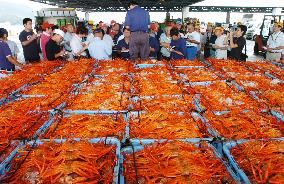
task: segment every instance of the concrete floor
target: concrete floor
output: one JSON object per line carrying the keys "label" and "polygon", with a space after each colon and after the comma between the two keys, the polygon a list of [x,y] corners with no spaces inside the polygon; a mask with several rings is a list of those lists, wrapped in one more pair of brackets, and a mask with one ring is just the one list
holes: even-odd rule
{"label": "concrete floor", "polygon": [[265,59],[263,57],[258,55],[254,55],[254,41],[247,40],[247,51],[248,59],[246,60],[250,61],[254,61],[263,60]]}

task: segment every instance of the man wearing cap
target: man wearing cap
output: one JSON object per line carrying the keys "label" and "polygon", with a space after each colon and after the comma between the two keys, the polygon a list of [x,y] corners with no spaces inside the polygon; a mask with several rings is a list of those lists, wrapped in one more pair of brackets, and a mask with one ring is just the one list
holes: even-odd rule
{"label": "man wearing cap", "polygon": [[20,52],[18,47],[16,43],[15,42],[8,39],[8,31],[6,29],[2,28],[1,28],[4,35],[3,39],[8,45],[11,51],[12,55],[16,60],[17,58],[17,56],[19,52]]}
{"label": "man wearing cap", "polygon": [[132,61],[134,61],[139,58],[138,57],[140,54],[141,59],[146,60],[149,56],[150,51],[149,40],[148,29],[150,25],[150,17],[149,12],[148,12],[140,7],[139,7],[137,2],[135,1],[131,1],[128,6],[130,10],[127,12],[125,20],[125,27],[129,29],[130,29],[131,33],[129,47],[130,56]]}
{"label": "man wearing cap", "polygon": [[37,43],[38,36],[33,32],[32,27],[32,21],[30,18],[26,18],[24,19],[23,20],[23,24],[25,29],[20,33],[19,38],[23,48],[24,56],[26,62],[29,63],[39,62],[40,60],[40,55],[39,57],[40,49]]}
{"label": "man wearing cap", "polygon": [[91,57],[98,60],[107,60],[111,59],[110,57],[112,53],[112,48],[108,46],[108,44],[104,41],[103,40],[103,30],[99,28],[94,31],[94,38],[90,43],[88,47],[89,52]]}
{"label": "man wearing cap", "polygon": [[16,60],[12,55],[11,51],[8,45],[4,40],[5,35],[7,34],[7,30],[3,28],[0,28],[0,71],[6,71],[11,72],[15,70],[15,65],[20,67],[24,66]]}
{"label": "man wearing cap", "polygon": [[45,47],[46,45],[53,33],[52,28],[55,25],[51,24],[47,23],[49,22],[44,22],[42,26],[43,30],[44,30],[42,34],[41,33],[40,42],[40,46],[42,53],[43,59],[46,60],[47,60]]}
{"label": "man wearing cap", "polygon": [[64,32],[63,31],[59,29],[55,29],[53,32],[53,36],[51,38],[47,43],[45,48],[46,50],[46,56],[49,61],[58,60],[62,60],[65,56],[66,58],[67,53],[62,49],[61,48],[60,44],[63,40],[64,36]]}
{"label": "man wearing cap", "polygon": [[279,61],[281,58],[281,53],[283,48],[284,50],[284,33],[282,32],[281,31],[282,25],[283,27],[282,23],[278,22],[280,23],[275,23],[273,27],[273,32],[269,37],[267,44],[267,46],[266,51],[267,51],[266,55],[266,59],[270,61],[275,60],[275,61]]}
{"label": "man wearing cap", "polygon": [[187,58],[188,60],[192,60],[196,59],[197,55],[198,45],[200,45],[201,40],[201,36],[200,33],[197,32],[196,33],[194,24],[187,24],[188,32],[185,36],[187,42],[186,47],[187,45]]}

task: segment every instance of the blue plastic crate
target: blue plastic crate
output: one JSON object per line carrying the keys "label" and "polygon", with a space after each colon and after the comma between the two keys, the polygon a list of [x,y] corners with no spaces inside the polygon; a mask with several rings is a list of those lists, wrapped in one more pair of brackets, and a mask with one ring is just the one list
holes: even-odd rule
{"label": "blue plastic crate", "polygon": [[[38,145],[44,144],[45,142],[49,142],[51,141],[58,144],[62,143],[66,141],[66,139],[51,139],[53,140],[47,139],[42,139],[44,140],[30,141],[28,142],[24,144],[25,143],[20,143],[12,152],[0,165],[0,175],[3,176],[10,170],[12,161],[17,155],[21,148],[22,149],[25,145],[29,145],[31,146],[35,144]],[[121,146],[120,142],[118,139],[109,137],[105,138],[104,137],[102,138],[98,138],[88,139],[88,143],[89,142],[93,144],[100,143],[104,143],[107,145],[116,145],[116,163],[114,169],[114,175],[113,182],[114,184],[118,184],[119,182],[119,168],[120,164],[119,163],[121,159],[121,153],[120,155]],[[71,139],[78,142],[82,139],[77,138]]]}
{"label": "blue plastic crate", "polygon": [[241,179],[242,183],[250,184],[251,183],[249,179],[245,173],[239,166],[233,157],[230,152],[230,148],[231,149],[236,146],[240,144],[245,143],[251,141],[271,140],[277,140],[284,141],[284,138],[274,138],[270,139],[266,139],[250,140],[244,139],[235,141],[231,141],[223,144],[223,151],[226,157],[234,169],[238,174]]}
{"label": "blue plastic crate", "polygon": [[244,91],[244,88],[241,86],[235,81],[230,81],[232,82],[227,82],[227,84],[232,84],[236,89],[240,91]]}
{"label": "blue plastic crate", "polygon": [[276,79],[281,81],[282,84],[283,82],[283,81],[279,79],[269,72],[265,72],[264,75],[269,78],[274,79],[272,80]]}
{"label": "blue plastic crate", "polygon": [[64,113],[69,114],[84,114],[88,115],[97,114],[113,114],[122,113],[126,113],[129,111],[127,110],[119,110],[121,111],[113,110],[63,110]]}
{"label": "blue plastic crate", "polygon": [[204,66],[180,66],[176,65],[171,68],[176,69],[184,69],[197,68],[204,68]]}
{"label": "blue plastic crate", "polygon": [[0,106],[5,104],[8,103],[15,101],[18,97],[17,94],[21,91],[25,89],[29,86],[29,84],[25,84],[23,85],[17,89],[13,91],[5,97],[0,99]]}
{"label": "blue plastic crate", "polygon": [[284,69],[284,64],[274,61],[271,62],[271,63],[283,69]]}
{"label": "blue plastic crate", "polygon": [[201,121],[207,128],[208,133],[214,137],[222,137],[219,135],[220,134],[216,132],[209,123],[207,119],[203,116],[196,112],[192,112],[191,115],[192,113],[192,117],[199,118]]}
{"label": "blue plastic crate", "polygon": [[[189,138],[187,139],[178,139],[174,140],[160,139],[130,139],[130,142],[133,146],[135,152],[138,151],[142,150],[144,149],[144,145],[150,145],[155,143],[156,142],[162,143],[165,142],[180,141],[182,142],[195,144],[195,146],[199,147],[201,142],[207,142],[208,145],[212,150],[217,159],[224,165],[231,176],[237,183],[240,183],[241,179],[239,177],[233,170],[229,164],[225,161],[223,160],[222,155],[220,155],[216,149],[209,143],[208,142],[213,140],[210,138],[202,138],[204,139],[196,138]],[[120,184],[126,184],[125,179],[123,175],[123,164],[122,166],[124,159],[122,154],[121,155],[121,159],[120,161],[122,169],[120,171]],[[130,154],[134,151],[133,150],[131,147],[126,147],[122,149],[122,153],[123,153]]]}
{"label": "blue plastic crate", "polygon": [[161,67],[162,66],[166,66],[163,64],[137,64],[136,63],[135,68],[141,69],[148,68],[152,68],[157,66]]}
{"label": "blue plastic crate", "polygon": [[275,117],[281,122],[284,123],[284,115],[282,113],[272,110],[270,110],[271,114]]}
{"label": "blue plastic crate", "polygon": [[114,115],[119,113],[119,114],[121,113],[123,117],[123,120],[128,124],[125,127],[122,142],[125,142],[129,137],[129,116],[128,111],[123,111],[105,110],[102,111],[98,110],[63,110],[64,114],[64,117],[69,117],[73,115],[106,115]]}

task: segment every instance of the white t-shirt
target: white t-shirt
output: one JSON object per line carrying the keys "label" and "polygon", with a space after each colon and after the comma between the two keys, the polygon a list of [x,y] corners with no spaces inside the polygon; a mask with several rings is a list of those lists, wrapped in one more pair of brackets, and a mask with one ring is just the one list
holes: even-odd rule
{"label": "white t-shirt", "polygon": [[[270,35],[267,43],[267,47],[272,48],[278,47],[280,46],[284,46],[284,33],[282,32],[277,32],[279,33],[274,33]],[[273,52],[277,52],[281,53],[281,50],[273,50]]]}
{"label": "white t-shirt", "polygon": [[[112,49],[114,45],[114,44],[113,40],[111,36],[107,34],[105,34],[103,38],[103,40],[109,48],[111,51]],[[111,54],[110,57],[111,59]]]}
{"label": "white t-shirt", "polygon": [[[216,50],[215,55],[216,59],[227,59],[227,50],[217,49]],[[225,47],[226,45],[225,46],[224,42],[226,38],[226,35],[221,35],[221,36],[217,38],[214,45],[221,47]]]}
{"label": "white t-shirt", "polygon": [[[72,37],[72,39],[70,41],[70,46],[72,50],[72,54],[75,55],[83,49],[82,43],[83,43],[81,38],[76,34],[75,33]],[[80,54],[83,56],[86,56],[86,53],[84,52]]]}
{"label": "white t-shirt", "polygon": [[[195,31],[191,33],[187,33],[185,36],[185,38],[192,40],[194,40],[200,43],[201,41],[201,34]],[[193,46],[198,48],[198,46],[199,44],[192,43],[187,41],[186,44],[187,47]]]}
{"label": "white t-shirt", "polygon": [[103,38],[103,42],[104,40],[107,44],[108,45],[111,47],[115,46],[114,45],[113,40],[111,36],[107,34],[105,34]]}
{"label": "white t-shirt", "polygon": [[95,38],[93,33],[89,33],[86,40],[86,43],[91,43],[93,40]]}

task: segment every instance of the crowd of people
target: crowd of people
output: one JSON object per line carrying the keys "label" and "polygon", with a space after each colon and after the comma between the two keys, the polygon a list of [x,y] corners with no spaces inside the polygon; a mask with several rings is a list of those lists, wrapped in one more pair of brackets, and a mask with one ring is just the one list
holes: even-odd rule
{"label": "crowd of people", "polygon": [[[213,57],[217,59],[225,59],[229,58],[241,61],[246,61],[246,42],[245,35],[248,28],[244,25],[234,26],[227,30],[220,26],[215,26],[211,23],[207,23],[207,29],[205,33],[200,33],[200,27],[193,22],[183,23],[180,21],[167,23],[163,30],[157,22],[151,22],[149,12],[139,6],[137,2],[133,1],[129,3],[129,10],[126,15],[125,21],[123,25],[112,21],[109,25],[101,21],[98,25],[94,26],[80,22],[75,27],[71,24],[67,24],[63,30],[55,25],[44,22],[38,30],[34,32],[32,26],[32,20],[26,17],[23,21],[24,30],[20,33],[19,38],[22,45],[24,55],[25,63],[35,63],[44,60],[68,60],[70,61],[81,58],[93,58],[97,60],[109,60],[113,58],[120,58],[127,60],[134,61],[138,59],[151,59],[164,60],[187,59],[189,60],[200,59],[202,50],[204,54],[204,58]],[[6,29],[0,27],[0,70],[10,71],[14,71],[16,66],[20,67],[24,66],[17,59],[17,55],[19,51],[16,44],[8,39],[8,33]],[[281,23],[274,23],[273,34],[269,37],[266,49],[268,60],[277,60],[281,59],[281,52],[284,52],[284,33],[280,32],[282,27]]]}

